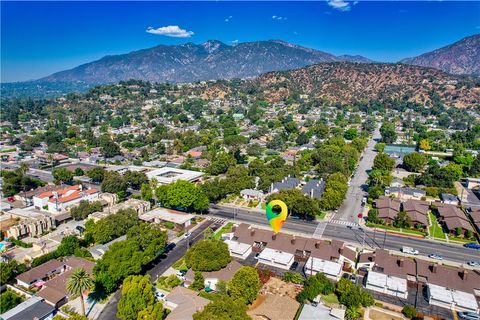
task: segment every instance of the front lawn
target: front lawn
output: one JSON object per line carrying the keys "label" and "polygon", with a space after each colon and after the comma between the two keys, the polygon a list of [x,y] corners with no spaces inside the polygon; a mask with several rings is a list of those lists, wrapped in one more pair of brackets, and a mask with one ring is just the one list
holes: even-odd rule
{"label": "front lawn", "polygon": [[223,234],[229,232],[231,229],[233,225],[233,222],[229,222],[214,234],[214,239],[218,240],[219,239],[220,239]]}
{"label": "front lawn", "polygon": [[438,222],[435,216],[432,212],[429,212],[430,225],[429,228],[429,234],[431,237],[444,240],[446,237],[442,229],[442,227]]}
{"label": "front lawn", "polygon": [[187,267],[185,262],[183,258],[181,258],[181,259],[175,262],[172,266],[174,269],[179,270],[188,270],[188,267]]}
{"label": "front lawn", "polygon": [[397,227],[392,226],[379,224],[375,224],[368,222],[367,225],[369,227],[375,227],[378,229],[385,229],[396,232],[406,234],[423,236],[424,238],[426,235],[426,233],[422,231],[411,229],[395,228]]}
{"label": "front lawn", "polygon": [[337,295],[334,293],[333,293],[326,295],[322,295],[322,298],[321,298],[324,302],[332,304],[339,304],[339,301]]}

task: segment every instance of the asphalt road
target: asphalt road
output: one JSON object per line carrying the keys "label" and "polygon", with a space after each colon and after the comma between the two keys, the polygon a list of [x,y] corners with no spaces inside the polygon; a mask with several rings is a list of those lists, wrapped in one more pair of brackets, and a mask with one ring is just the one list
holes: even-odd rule
{"label": "asphalt road", "polygon": [[362,158],[359,162],[355,172],[350,181],[350,185],[347,192],[346,198],[342,205],[338,210],[334,217],[335,220],[345,221],[358,222],[358,213],[362,212],[361,202],[363,197],[368,194],[364,190],[368,177],[368,171],[372,168],[374,159],[376,155],[374,147],[377,142],[381,137],[379,130],[379,128],[376,128],[363,153]]}
{"label": "asphalt road", "polygon": [[[167,269],[182,257],[187,252],[187,240],[182,238],[168,254],[161,256],[159,261],[156,261],[154,265],[146,272],[150,277],[152,282],[156,281],[160,275],[164,273]],[[105,319],[111,320],[118,319],[116,316],[118,303],[121,296],[121,289],[118,289],[97,318],[102,320]],[[207,228],[214,223],[211,221],[207,220],[195,230],[194,230],[189,238],[191,244],[203,239],[202,235],[206,228]]]}
{"label": "asphalt road", "polygon": [[[319,223],[293,219],[287,219],[282,230],[289,232],[302,234],[308,237],[320,237],[340,240],[358,247],[363,246],[370,249],[381,248],[399,252],[402,246],[407,246],[417,249],[422,256],[426,256],[431,253],[436,253],[442,255],[444,259],[460,263],[464,263],[471,260],[479,260],[479,253],[477,250],[461,247],[463,246],[438,242],[425,239],[418,239],[386,234],[382,231],[375,232],[362,228],[340,224],[324,222],[320,223],[319,230],[323,226],[325,226],[323,234],[316,232]],[[220,206],[216,206],[210,209],[210,215],[227,219],[232,220],[238,223],[243,222],[260,226],[269,227],[266,217],[263,213],[256,211],[251,211],[244,209],[236,209]]]}

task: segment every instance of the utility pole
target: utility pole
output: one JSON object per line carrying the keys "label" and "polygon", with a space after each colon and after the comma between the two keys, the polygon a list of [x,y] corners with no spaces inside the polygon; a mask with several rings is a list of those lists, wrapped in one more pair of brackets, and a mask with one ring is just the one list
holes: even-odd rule
{"label": "utility pole", "polygon": [[364,228],[363,231],[363,233],[362,246],[363,247],[365,243],[366,232]]}
{"label": "utility pole", "polygon": [[384,249],[385,248],[385,244],[387,232],[387,228],[385,226],[385,231],[384,235],[383,244],[382,248]]}

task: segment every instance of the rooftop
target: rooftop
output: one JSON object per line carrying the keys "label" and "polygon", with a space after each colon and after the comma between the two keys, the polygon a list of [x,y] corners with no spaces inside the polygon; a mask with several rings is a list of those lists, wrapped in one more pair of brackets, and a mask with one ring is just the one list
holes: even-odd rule
{"label": "rooftop", "polygon": [[158,208],[151,211],[145,213],[140,216],[140,219],[147,221],[154,221],[155,219],[159,219],[165,221],[171,222],[177,224],[183,224],[189,221],[196,216],[178,211],[168,209],[164,208]]}
{"label": "rooftop", "polygon": [[159,183],[164,184],[169,184],[178,180],[193,181],[199,179],[205,173],[196,171],[180,169],[178,168],[164,167],[145,173],[149,179],[156,179]]}

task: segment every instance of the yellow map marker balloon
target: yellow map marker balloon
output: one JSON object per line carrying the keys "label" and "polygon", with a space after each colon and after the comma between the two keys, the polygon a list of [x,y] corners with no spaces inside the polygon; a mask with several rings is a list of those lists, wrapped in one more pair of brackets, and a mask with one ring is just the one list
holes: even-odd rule
{"label": "yellow map marker balloon", "polygon": [[[283,201],[279,200],[273,200],[267,204],[266,209],[266,214],[268,221],[272,228],[275,234],[279,232],[283,226],[286,220],[288,212],[288,210],[287,206]],[[278,206],[281,208],[281,212],[278,214],[273,211],[273,206]]]}

